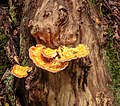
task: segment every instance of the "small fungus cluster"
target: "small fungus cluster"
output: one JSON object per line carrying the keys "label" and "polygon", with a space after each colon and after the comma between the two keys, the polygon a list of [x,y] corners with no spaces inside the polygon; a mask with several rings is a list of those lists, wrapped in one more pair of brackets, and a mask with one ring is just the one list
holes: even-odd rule
{"label": "small fungus cluster", "polygon": [[[61,46],[57,49],[46,48],[45,46],[41,44],[38,44],[35,46],[30,47],[29,52],[29,56],[32,60],[33,62],[36,66],[51,72],[55,73],[65,69],[68,65],[71,60],[79,58],[84,57],[89,54],[89,50],[87,46],[83,44],[79,44],[76,48],[69,48],[65,46]],[[26,66],[15,65],[12,70],[12,74],[19,78],[22,78],[27,76],[29,74],[26,72],[30,72],[32,69],[30,67]]]}
{"label": "small fungus cluster", "polygon": [[21,66],[16,64],[16,65],[13,66],[11,73],[15,76],[19,78],[22,78],[27,76],[29,74],[26,72],[29,72],[33,69],[27,66]]}

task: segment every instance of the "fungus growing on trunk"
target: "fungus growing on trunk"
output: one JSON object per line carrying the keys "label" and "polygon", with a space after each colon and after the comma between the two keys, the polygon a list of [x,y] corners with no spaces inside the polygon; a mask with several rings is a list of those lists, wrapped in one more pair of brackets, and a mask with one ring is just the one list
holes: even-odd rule
{"label": "fungus growing on trunk", "polygon": [[49,58],[53,58],[57,56],[57,54],[56,50],[55,50],[48,48],[43,48],[41,51],[41,53],[44,57]]}
{"label": "fungus growing on trunk", "polygon": [[[48,58],[46,58],[49,57],[49,56],[45,57],[47,56],[45,54],[45,56],[44,58],[43,51],[42,50],[45,49],[45,46],[44,46],[40,44],[38,44],[38,46],[37,44],[35,48],[35,46],[30,47],[29,51],[29,55],[31,59],[32,59],[36,66],[40,67],[41,68],[54,73],[60,71],[64,69],[68,66],[68,62],[61,62],[57,61],[58,59],[58,57],[53,58]],[[54,55],[54,52],[52,52],[51,51],[50,56],[51,57],[52,55],[51,54],[53,53]],[[48,51],[52,49],[48,49],[45,51],[49,50]],[[44,52],[48,55],[48,53],[49,55],[49,53]],[[40,52],[42,51],[42,53]]]}
{"label": "fungus growing on trunk", "polygon": [[54,50],[54,49],[47,48],[41,44],[37,44],[35,48],[35,46],[30,47],[29,51],[29,55],[31,59],[32,59],[36,66],[40,67],[41,68],[54,73],[60,71],[64,69],[68,66],[70,60],[79,58],[84,57],[89,54],[89,51],[87,46],[83,44],[79,44],[76,48],[70,48],[63,46],[59,47],[59,48]]}
{"label": "fungus growing on trunk", "polygon": [[29,74],[26,72],[29,72],[33,69],[27,66],[14,65],[11,72],[13,75],[19,78],[22,78],[27,76]]}
{"label": "fungus growing on trunk", "polygon": [[63,61],[68,61],[79,58],[87,56],[89,54],[89,50],[87,46],[83,44],[79,44],[76,48],[70,48],[63,46],[59,47],[57,51],[60,57],[59,60],[60,61],[65,62]]}

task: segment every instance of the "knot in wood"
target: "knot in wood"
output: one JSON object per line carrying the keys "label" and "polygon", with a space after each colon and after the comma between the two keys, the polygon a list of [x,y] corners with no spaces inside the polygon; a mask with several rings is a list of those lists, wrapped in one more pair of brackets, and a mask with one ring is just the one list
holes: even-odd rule
{"label": "knot in wood", "polygon": [[58,18],[58,22],[60,23],[63,22],[61,23],[66,22],[67,19],[68,21],[68,13],[67,9],[66,9],[62,7],[62,9],[61,7],[58,11],[58,16],[59,16]]}

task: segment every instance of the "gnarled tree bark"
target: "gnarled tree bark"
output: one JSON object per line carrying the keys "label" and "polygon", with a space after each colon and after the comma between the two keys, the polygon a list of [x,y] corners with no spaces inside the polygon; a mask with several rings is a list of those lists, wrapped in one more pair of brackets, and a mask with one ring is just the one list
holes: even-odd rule
{"label": "gnarled tree bark", "polygon": [[[22,17],[20,25],[20,53],[19,57],[21,65],[28,65],[33,67],[33,71],[29,75],[27,78],[21,79],[17,79],[15,85],[16,95],[19,99],[22,106],[112,106],[113,102],[113,96],[111,90],[107,87],[111,80],[110,75],[106,67],[103,54],[102,55],[102,50],[101,46],[103,41],[103,35],[102,22],[100,18],[99,14],[96,9],[92,6],[90,1],[86,0],[26,0],[17,2],[25,5],[21,8],[22,12]],[[51,48],[58,48],[61,44],[70,47],[74,47],[81,43],[88,45],[90,52],[89,56],[79,59],[71,61],[68,67],[64,70],[54,74],[40,68],[36,67],[28,55],[28,49],[32,46],[37,44],[35,43],[39,43]],[[38,36],[39,33],[42,36]],[[31,35],[34,34],[34,36]]]}

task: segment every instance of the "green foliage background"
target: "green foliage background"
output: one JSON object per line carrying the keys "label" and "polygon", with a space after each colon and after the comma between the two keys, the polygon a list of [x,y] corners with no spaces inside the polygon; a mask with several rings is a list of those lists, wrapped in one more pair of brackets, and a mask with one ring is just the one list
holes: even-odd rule
{"label": "green foliage background", "polygon": [[[116,23],[114,18],[115,18],[109,9],[109,8],[106,7],[104,1],[100,0],[91,0],[91,1],[93,4],[98,10],[101,16],[104,20],[107,20],[108,29],[107,30],[106,36],[108,40],[106,42],[107,44],[105,48],[104,48],[106,60],[108,68],[112,75],[112,85],[110,85],[115,97],[115,106],[116,106],[120,105],[120,50],[119,46],[116,42],[115,35],[114,24]],[[111,1],[109,0],[110,1],[105,1],[107,2]],[[108,9],[107,11],[105,10]]]}
{"label": "green foliage background", "polygon": [[120,105],[120,48],[119,50],[117,43],[116,45],[114,37],[113,28],[110,26],[109,25],[108,31],[109,39],[110,39],[108,43],[108,45],[106,51],[107,62],[108,68],[110,71],[112,75],[113,83],[112,88],[114,92],[115,99],[118,105],[119,103]]}

